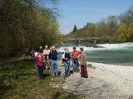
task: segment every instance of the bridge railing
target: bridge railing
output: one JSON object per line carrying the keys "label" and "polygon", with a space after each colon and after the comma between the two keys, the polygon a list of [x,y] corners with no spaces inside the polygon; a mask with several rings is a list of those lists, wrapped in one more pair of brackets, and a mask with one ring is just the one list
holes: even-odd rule
{"label": "bridge railing", "polygon": [[67,38],[63,40],[96,40],[104,38],[102,37],[81,37],[79,38]]}

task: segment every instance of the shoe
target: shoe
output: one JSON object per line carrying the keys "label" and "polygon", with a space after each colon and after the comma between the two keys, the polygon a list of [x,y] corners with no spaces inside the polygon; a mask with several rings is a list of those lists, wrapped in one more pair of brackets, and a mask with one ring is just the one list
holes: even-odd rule
{"label": "shoe", "polygon": [[55,81],[53,77],[52,80],[53,83]]}

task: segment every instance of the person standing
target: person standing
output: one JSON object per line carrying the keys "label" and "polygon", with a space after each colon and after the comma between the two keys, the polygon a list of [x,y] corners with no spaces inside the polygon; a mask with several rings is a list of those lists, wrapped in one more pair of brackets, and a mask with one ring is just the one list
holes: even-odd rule
{"label": "person standing", "polygon": [[65,69],[65,75],[67,78],[70,74],[70,61],[71,57],[69,52],[68,51],[69,49],[68,48],[64,48],[64,52],[62,56],[62,59],[64,63]]}
{"label": "person standing", "polygon": [[43,50],[39,50],[37,55],[36,58],[36,65],[38,68],[39,77],[40,79],[44,79],[43,74],[43,70],[44,62],[45,62],[42,52],[43,54]]}
{"label": "person standing", "polygon": [[36,65],[36,57],[38,52],[34,50],[31,52],[31,59],[35,62],[35,66],[37,73],[38,71],[38,67]]}
{"label": "person standing", "polygon": [[49,67],[50,68],[49,56],[50,50],[49,50],[47,45],[46,44],[44,51],[43,49],[43,53],[46,63],[46,69],[47,71]]}
{"label": "person standing", "polygon": [[80,52],[81,54],[79,56],[81,68],[81,77],[88,78],[87,66],[86,59],[86,55],[83,51],[83,48],[80,48]]}
{"label": "person standing", "polygon": [[49,54],[50,58],[51,67],[52,77],[52,81],[54,81],[55,76],[58,77],[58,63],[57,58],[58,60],[57,56],[58,54],[56,49],[55,46],[52,46],[52,49]]}
{"label": "person standing", "polygon": [[39,50],[43,52],[43,48],[40,44],[38,51],[39,51]]}
{"label": "person standing", "polygon": [[35,57],[35,52],[37,51],[33,50],[31,52],[31,58],[34,62],[36,60]]}
{"label": "person standing", "polygon": [[73,47],[72,55],[72,59],[73,71],[79,71],[78,66],[79,68],[79,65],[78,58],[77,58],[79,54],[80,54],[78,50],[76,50],[76,47]]}
{"label": "person standing", "polygon": [[[38,66],[37,67],[36,63],[35,61],[35,66],[37,73],[39,73]],[[38,52],[36,49],[35,55],[35,59],[36,59]]]}

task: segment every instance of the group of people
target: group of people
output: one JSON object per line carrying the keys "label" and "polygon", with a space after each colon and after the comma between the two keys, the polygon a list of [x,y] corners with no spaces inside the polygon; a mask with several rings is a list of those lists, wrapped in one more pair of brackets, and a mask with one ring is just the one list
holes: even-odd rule
{"label": "group of people", "polygon": [[[40,46],[38,51],[32,51],[32,56],[35,61],[35,66],[37,71],[39,75],[40,80],[41,79],[44,79],[43,73],[43,69],[46,68],[46,70],[50,69],[52,74],[52,81],[54,81],[55,77],[58,77],[59,76],[58,63],[58,53],[55,46],[50,47],[50,48],[46,45],[44,49]],[[66,48],[68,47],[64,48],[64,52],[62,54],[62,60],[64,64],[65,68],[65,75],[66,77],[70,76],[70,64],[72,60],[73,73],[74,72],[79,71],[79,66],[81,66],[81,77],[88,78],[87,68],[85,67],[87,67],[86,58],[86,54],[84,52],[83,48],[80,48],[80,51],[76,50],[76,47],[73,47],[73,51],[70,53],[68,48]],[[79,61],[80,59],[80,63],[79,65]]]}
{"label": "group of people", "polygon": [[[79,52],[77,49],[76,51],[76,47],[73,47],[73,50],[71,54],[70,55],[69,50],[66,46],[66,48],[64,48],[64,51],[62,55],[62,59],[64,63],[65,69],[65,76],[70,76],[70,61],[72,60],[73,73],[74,72],[79,71],[79,65],[82,67],[81,68],[81,74],[80,72],[81,76],[81,77],[88,78],[88,74],[87,70],[86,66],[87,68],[86,58],[86,54],[84,52],[83,48],[80,48]],[[80,65],[79,63],[79,59],[80,61]]]}
{"label": "group of people", "polygon": [[[44,49],[44,51],[42,47],[43,46],[40,46],[38,51],[33,50],[31,55],[33,60],[35,60],[35,64],[37,72],[39,73],[39,77],[40,79],[44,79],[43,72],[44,66],[46,69],[50,69],[52,74],[52,81],[54,81],[55,77],[58,77],[59,76],[58,69],[58,63],[57,59],[58,59],[57,57],[58,53],[55,46],[50,47],[49,49],[47,45],[46,45]],[[70,64],[71,62],[69,61],[72,61],[72,65],[73,69],[74,72],[79,71],[79,66],[81,66],[81,77],[88,78],[87,66],[86,59],[86,54],[84,52],[83,48],[80,48],[80,51],[76,50],[76,47],[73,47],[73,50],[71,54],[70,53],[68,48],[66,48],[68,47],[64,48],[64,51],[62,55],[62,60],[64,64],[65,68],[65,75],[66,77],[70,76]],[[133,99],[133,95],[132,94],[129,98],[129,99]],[[79,61],[80,59],[80,63],[79,65]]]}

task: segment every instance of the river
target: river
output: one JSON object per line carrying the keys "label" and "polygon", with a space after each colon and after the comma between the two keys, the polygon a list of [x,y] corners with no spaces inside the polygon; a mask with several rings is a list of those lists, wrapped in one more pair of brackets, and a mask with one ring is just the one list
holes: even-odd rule
{"label": "river", "polygon": [[[112,44],[97,44],[98,47],[97,48],[91,47],[81,46],[77,46],[77,50],[81,49],[80,48],[80,47],[84,48],[84,52],[86,53],[87,57],[87,61],[90,62],[102,63],[107,64],[123,65],[127,66],[125,65],[130,66],[128,65],[133,66],[133,43],[128,42],[128,43]],[[59,48],[58,47],[58,51],[61,57],[61,53],[65,50],[63,50],[64,48],[63,46]],[[73,48],[72,50],[73,46],[66,46],[69,48],[69,52],[72,52]]]}

